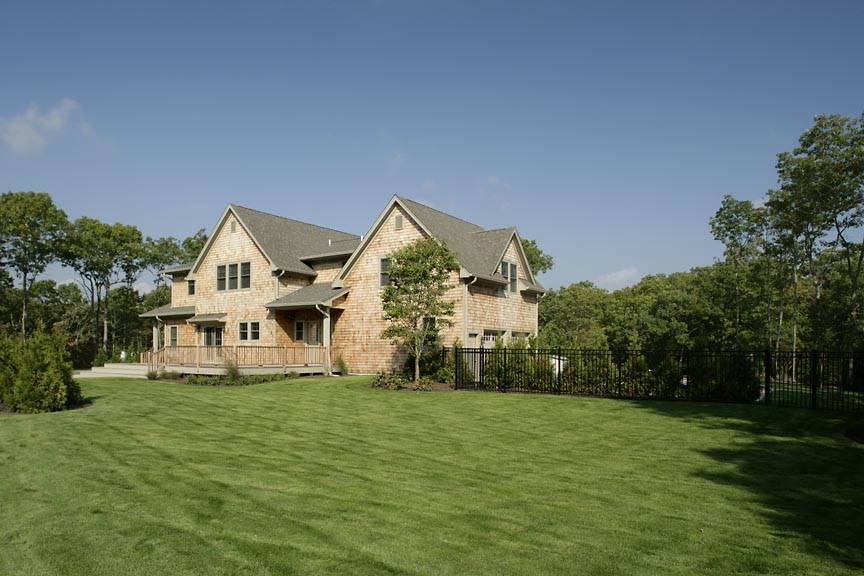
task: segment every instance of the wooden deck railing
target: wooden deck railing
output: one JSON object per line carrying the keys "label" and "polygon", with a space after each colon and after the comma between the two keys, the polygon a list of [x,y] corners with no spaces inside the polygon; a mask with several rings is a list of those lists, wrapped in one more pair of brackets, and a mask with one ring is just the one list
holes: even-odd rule
{"label": "wooden deck railing", "polygon": [[285,346],[265,346],[244,345],[240,346],[171,346],[148,352],[142,361],[157,368],[169,365],[214,367],[222,367],[232,363],[238,367],[314,366],[323,364],[325,355],[323,346],[307,346],[303,345]]}

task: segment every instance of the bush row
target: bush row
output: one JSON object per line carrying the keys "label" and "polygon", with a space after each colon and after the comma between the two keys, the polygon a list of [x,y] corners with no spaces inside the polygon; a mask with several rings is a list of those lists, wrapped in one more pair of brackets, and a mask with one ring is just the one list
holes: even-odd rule
{"label": "bush row", "polygon": [[190,385],[201,386],[242,386],[298,378],[299,374],[295,372],[290,372],[285,374],[265,374],[243,375],[233,375],[229,374],[223,375],[189,375],[186,379],[186,383]]}

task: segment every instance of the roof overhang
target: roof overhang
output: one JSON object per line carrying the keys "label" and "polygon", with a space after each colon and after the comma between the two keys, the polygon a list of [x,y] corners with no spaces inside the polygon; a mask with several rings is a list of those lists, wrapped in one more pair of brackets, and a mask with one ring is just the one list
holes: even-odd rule
{"label": "roof overhang", "polygon": [[317,308],[319,306],[328,307],[332,305],[333,301],[350,292],[348,288],[341,288],[321,298],[300,299],[291,299],[292,294],[279,298],[265,304],[265,308],[276,310],[293,310]]}
{"label": "roof overhang", "polygon": [[195,306],[171,307],[170,305],[166,305],[145,312],[139,315],[140,318],[155,318],[159,319],[166,318],[179,318],[193,316],[195,313]]}
{"label": "roof overhang", "polygon": [[197,314],[187,320],[187,323],[194,324],[225,324],[225,318],[227,314],[223,312],[224,313],[213,313]]}

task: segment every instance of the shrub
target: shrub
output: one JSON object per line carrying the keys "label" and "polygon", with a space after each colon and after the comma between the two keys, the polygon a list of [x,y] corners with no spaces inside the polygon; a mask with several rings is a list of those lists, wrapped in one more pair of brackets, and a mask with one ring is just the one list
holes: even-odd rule
{"label": "shrub", "polygon": [[61,410],[81,403],[82,399],[79,385],[72,377],[72,367],[66,347],[66,339],[59,333],[50,334],[39,329],[25,340],[18,337],[2,336],[0,343],[0,401],[8,408],[17,412],[35,413]]}
{"label": "shrub", "polygon": [[408,381],[403,375],[387,373],[382,371],[375,375],[371,383],[372,387],[391,390],[400,390],[406,388]]}
{"label": "shrub", "polygon": [[158,379],[159,375],[157,371],[155,370],[149,370],[147,373],[147,379],[150,380],[154,380]]}
{"label": "shrub", "polygon": [[[421,356],[420,363],[420,377],[430,377],[436,374],[442,366],[442,348],[434,342],[432,345],[428,346]],[[414,373],[414,356],[410,353],[404,362],[402,373],[407,379],[413,379]]]}
{"label": "shrub", "polygon": [[285,372],[284,377],[288,379],[295,379],[300,377],[299,373],[295,371],[290,371],[286,373]]}
{"label": "shrub", "polygon": [[164,380],[178,380],[182,379],[183,375],[182,373],[174,371],[166,371],[158,374],[158,378]]}
{"label": "shrub", "polygon": [[237,385],[241,377],[241,373],[235,363],[230,361],[226,363],[225,373],[225,377],[228,385]]}
{"label": "shrub", "polygon": [[335,361],[335,371],[344,376],[348,375],[349,371],[347,363],[341,355],[338,355]]}
{"label": "shrub", "polygon": [[105,363],[110,361],[110,357],[107,352],[104,348],[100,347],[96,355],[93,360],[92,365],[95,366],[100,367],[105,365]]}
{"label": "shrub", "polygon": [[430,378],[421,377],[418,381],[412,383],[411,390],[416,391],[431,391],[433,382]]}
{"label": "shrub", "polygon": [[268,374],[238,375],[234,380],[230,379],[228,374],[222,375],[189,375],[186,380],[186,384],[197,386],[243,386],[283,380],[287,378],[294,378],[298,376],[295,372],[284,375],[280,374]]}

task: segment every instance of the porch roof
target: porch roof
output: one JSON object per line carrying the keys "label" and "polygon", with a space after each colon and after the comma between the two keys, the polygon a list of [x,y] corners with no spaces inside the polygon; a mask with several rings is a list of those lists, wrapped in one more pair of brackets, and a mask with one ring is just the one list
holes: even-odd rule
{"label": "porch roof", "polygon": [[195,313],[195,306],[170,307],[172,306],[169,304],[147,311],[138,316],[143,318],[152,317],[158,317],[162,318],[169,317],[174,317],[193,316]]}
{"label": "porch roof", "polygon": [[281,297],[266,304],[265,307],[271,309],[291,309],[310,308],[320,305],[328,306],[332,304],[332,301],[348,292],[348,288],[333,288],[330,283],[321,283],[307,286]]}
{"label": "porch roof", "polygon": [[223,321],[227,313],[223,312],[221,313],[215,313],[197,314],[187,320],[187,323],[219,323]]}

